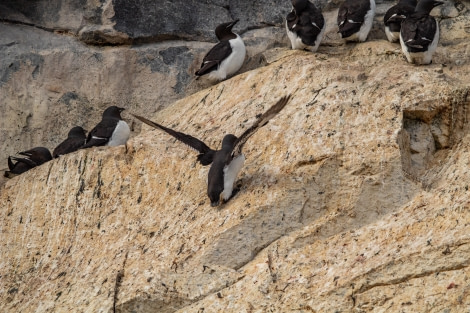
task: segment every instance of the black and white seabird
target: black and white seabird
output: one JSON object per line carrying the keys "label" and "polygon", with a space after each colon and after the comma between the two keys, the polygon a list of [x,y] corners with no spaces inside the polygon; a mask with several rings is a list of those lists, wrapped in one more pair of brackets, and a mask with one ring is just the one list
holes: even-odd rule
{"label": "black and white seabird", "polygon": [[400,0],[397,4],[391,7],[386,13],[384,17],[385,32],[388,40],[391,42],[398,42],[400,35],[401,24],[405,18],[413,13],[417,4],[417,0]]}
{"label": "black and white seabird", "polygon": [[[52,156],[50,152],[47,148],[43,147],[36,147],[28,150],[17,153],[26,157],[23,158],[8,156],[8,163],[9,171],[5,171],[4,176],[10,178],[23,173],[33,168],[51,160],[52,160]],[[12,162],[16,160],[16,163]]]}
{"label": "black and white seabird", "polygon": [[430,0],[420,0],[417,5],[414,13],[408,16],[403,22],[401,26],[400,37],[400,43],[403,51],[409,63],[420,64],[430,64],[432,61],[432,56],[437,47],[439,36],[439,26],[437,21],[429,14],[434,7],[444,4],[440,1]]}
{"label": "black and white seabird", "polygon": [[347,0],[341,4],[338,11],[337,23],[339,27],[339,32],[346,41],[351,41],[364,42],[367,38],[372,26],[375,13],[376,5],[374,0]]}
{"label": "black and white seabird", "polygon": [[110,106],[103,112],[102,119],[90,132],[87,137],[86,144],[81,147],[86,148],[94,146],[113,146],[124,145],[127,141],[130,135],[130,129],[128,125],[121,117],[120,113],[126,109],[115,106]]}
{"label": "black and white seabird", "polygon": [[258,118],[253,125],[249,128],[239,137],[232,134],[225,135],[222,141],[222,148],[219,150],[213,150],[200,140],[191,136],[165,127],[140,116],[134,115],[137,119],[151,126],[162,130],[199,152],[197,159],[203,165],[208,165],[212,163],[208,173],[208,182],[207,193],[211,202],[211,206],[219,206],[220,200],[227,201],[233,196],[233,187],[238,174],[244,164],[245,158],[242,152],[242,148],[247,139],[285,107],[291,96],[287,96],[282,98],[274,105]]}
{"label": "black and white seabird", "polygon": [[76,126],[71,129],[68,134],[68,137],[55,148],[53,152],[53,158],[57,158],[61,155],[64,155],[76,151],[82,147],[85,143],[87,137],[86,132],[81,126]]}
{"label": "black and white seabird", "polygon": [[245,58],[246,50],[244,43],[240,36],[232,32],[232,27],[240,20],[236,20],[228,23],[224,23],[218,26],[215,31],[217,37],[219,41],[205,56],[201,65],[201,67],[195,74],[198,76],[206,75],[212,81],[223,80],[227,77],[237,72],[243,64]]}
{"label": "black and white seabird", "polygon": [[306,49],[315,52],[320,44],[326,27],[325,21],[321,11],[314,6],[309,0],[291,0],[293,10],[286,16],[286,26],[287,34],[290,40],[292,48],[301,50]]}

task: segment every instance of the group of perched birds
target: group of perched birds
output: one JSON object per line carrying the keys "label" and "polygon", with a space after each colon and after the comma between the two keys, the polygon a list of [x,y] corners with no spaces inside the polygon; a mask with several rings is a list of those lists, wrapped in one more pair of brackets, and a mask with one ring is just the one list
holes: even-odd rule
{"label": "group of perched birds", "polygon": [[[397,4],[388,9],[384,17],[385,34],[390,42],[400,42],[404,54],[408,62],[418,64],[431,64],[433,54],[436,49],[439,37],[439,24],[430,14],[433,8],[443,4],[443,2],[434,0],[400,0]],[[286,29],[293,49],[305,49],[315,52],[320,44],[325,30],[325,20],[320,10],[308,0],[291,0],[293,8],[286,18]],[[375,0],[346,0],[338,8],[337,25],[342,38],[348,41],[365,42],[372,27],[376,7]]]}
{"label": "group of perched birds", "polygon": [[[421,64],[431,64],[433,54],[436,49],[439,37],[439,29],[437,21],[429,14],[434,7],[444,4],[443,2],[434,0],[399,0],[399,2],[388,10],[384,18],[384,26],[387,39],[391,42],[400,42],[404,54],[410,63]],[[242,38],[231,30],[239,20],[218,25],[215,32],[219,42],[205,55],[200,69],[195,72],[197,76],[207,75],[210,80],[222,80],[234,74],[242,67],[247,52]],[[293,9],[286,17],[286,30],[293,49],[316,51],[322,41],[326,26],[325,20],[320,9],[308,0],[291,0]],[[376,8],[375,0],[345,0],[339,7],[337,19],[338,31],[346,41],[365,42],[372,27]]]}
{"label": "group of perched birds", "polygon": [[[219,205],[221,201],[227,201],[238,191],[234,189],[235,181],[244,163],[245,158],[242,152],[242,148],[248,138],[284,108],[291,97],[287,96],[282,98],[263,114],[258,117],[254,124],[238,137],[232,134],[225,135],[222,141],[222,146],[220,150],[213,150],[202,141],[190,135],[176,131],[137,115],[130,113],[136,118],[153,127],[164,131],[178,140],[199,152],[197,159],[203,166],[209,165],[207,194],[213,207]],[[103,113],[102,119],[88,134],[78,125],[69,131],[68,137],[54,149],[52,155],[46,147],[38,147],[17,153],[25,157],[15,157],[9,156],[8,161],[9,171],[5,171],[5,177],[11,178],[62,155],[74,152],[80,149],[96,146],[116,146],[126,144],[130,134],[130,129],[127,123],[122,119],[120,113],[125,109],[110,105]]]}
{"label": "group of perched birds", "polygon": [[[244,163],[245,159],[241,150],[247,139],[259,128],[263,126],[285,107],[291,97],[287,96],[282,98],[268,110],[258,118],[256,122],[239,137],[232,134],[224,135],[221,150],[213,150],[200,140],[190,135],[176,131],[137,115],[131,114],[141,121],[170,135],[199,152],[197,159],[203,165],[209,165],[207,194],[212,206],[217,206],[222,201],[228,201],[236,192],[234,185],[236,178]],[[385,15],[384,20],[386,37],[392,42],[400,41],[404,53],[409,63],[426,64],[431,63],[433,53],[436,48],[439,36],[438,22],[429,14],[433,8],[444,3],[434,0],[399,0],[398,4],[390,8]],[[5,176],[10,178],[62,155],[93,146],[116,146],[125,144],[130,136],[130,128],[120,115],[124,109],[116,106],[110,106],[103,112],[102,119],[87,135],[85,130],[79,126],[72,128],[69,132],[67,138],[54,149],[52,155],[46,147],[38,147],[17,153],[23,157],[9,156],[8,161],[9,171],[5,171]],[[243,64],[245,58],[246,50],[243,40],[231,30],[239,20],[218,25],[215,32],[219,41],[204,57],[200,69],[194,74],[198,76],[207,75],[210,80],[223,80],[237,72]],[[308,0],[291,0],[293,8],[286,18],[286,30],[293,49],[304,49],[316,52],[324,34],[326,25],[321,11]],[[339,7],[337,21],[339,32],[346,41],[362,42],[366,40],[372,26],[376,6],[374,0],[347,0]]]}
{"label": "group of perched birds", "polygon": [[52,153],[46,147],[37,147],[17,153],[25,157],[8,156],[8,163],[9,171],[5,171],[4,176],[10,178],[23,173],[33,168],[60,156],[74,152],[80,149],[96,146],[116,146],[125,144],[130,136],[130,129],[127,123],[122,119],[120,114],[125,109],[115,106],[110,106],[103,112],[102,119],[87,135],[85,130],[80,126],[73,127],[69,132],[67,138],[56,147]]}

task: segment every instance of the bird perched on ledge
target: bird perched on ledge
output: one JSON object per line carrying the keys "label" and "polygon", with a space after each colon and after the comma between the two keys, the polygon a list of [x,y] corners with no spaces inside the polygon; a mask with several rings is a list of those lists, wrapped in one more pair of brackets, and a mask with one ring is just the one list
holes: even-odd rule
{"label": "bird perched on ledge", "polygon": [[217,37],[219,41],[205,56],[201,65],[201,67],[195,74],[198,76],[207,75],[210,80],[219,81],[223,80],[237,72],[243,64],[245,58],[246,50],[244,43],[240,36],[232,32],[232,27],[239,21],[238,19],[232,22],[224,23],[218,26],[215,31]]}
{"label": "bird perched on ledge", "polygon": [[130,135],[130,129],[128,125],[121,117],[120,113],[126,109],[115,106],[110,106],[103,112],[102,119],[90,132],[87,137],[86,143],[81,148],[88,148],[94,146],[113,146],[124,145],[127,141]]}
{"label": "bird perched on ledge", "polygon": [[432,61],[432,56],[437,47],[439,36],[439,24],[430,14],[433,8],[443,4],[443,2],[434,0],[420,0],[417,5],[414,13],[408,16],[402,23],[400,33],[400,43],[403,51],[409,63],[422,64],[430,64]]}
{"label": "bird perched on ledge", "polygon": [[375,14],[376,5],[374,0],[347,0],[341,4],[338,11],[337,23],[339,28],[339,32],[346,41],[351,41],[364,42],[366,39],[372,27],[373,21]]}
{"label": "bird perched on ledge", "polygon": [[300,49],[298,50],[306,49],[315,52],[320,44],[326,27],[325,21],[321,11],[314,6],[309,0],[291,0],[293,8],[286,18],[286,26],[287,34],[291,42],[292,49]]}
{"label": "bird perched on ledge", "polygon": [[[50,152],[47,148],[43,147],[36,147],[28,150],[17,153],[26,157],[24,158],[13,157],[9,156],[8,159],[8,163],[9,171],[5,171],[4,176],[8,178],[11,178],[27,171],[48,161],[52,160],[52,156]],[[13,163],[14,160],[17,163]]]}
{"label": "bird perched on ledge", "polygon": [[400,0],[397,4],[388,9],[384,17],[385,32],[388,40],[391,42],[395,42],[399,41],[401,25],[405,18],[413,13],[417,4],[417,0]]}
{"label": "bird perched on ledge", "polygon": [[263,126],[272,118],[283,109],[291,97],[289,96],[282,98],[274,105],[258,118],[253,125],[249,128],[239,137],[232,134],[225,135],[222,141],[222,146],[220,150],[213,150],[200,140],[192,136],[168,128],[137,115],[131,114],[148,125],[161,130],[167,133],[183,143],[199,152],[197,159],[203,166],[211,164],[208,174],[208,180],[207,193],[213,207],[219,205],[221,200],[228,201],[234,194],[234,184],[238,174],[244,164],[245,158],[242,152],[242,147],[251,135],[253,135],[259,128]]}
{"label": "bird perched on ledge", "polygon": [[68,137],[55,148],[52,155],[55,158],[65,154],[71,153],[79,149],[85,144],[87,136],[86,137],[86,132],[81,126],[76,126],[71,129],[68,134]]}

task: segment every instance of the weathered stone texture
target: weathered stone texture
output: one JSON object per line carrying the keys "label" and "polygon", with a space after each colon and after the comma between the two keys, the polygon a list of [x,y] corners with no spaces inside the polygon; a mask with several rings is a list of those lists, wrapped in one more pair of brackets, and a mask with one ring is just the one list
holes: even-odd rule
{"label": "weathered stone texture", "polygon": [[[79,41],[82,28],[71,25],[67,35],[10,23],[0,24],[0,111],[1,157],[42,143],[52,149],[73,125],[82,125],[91,130],[104,108],[112,103],[199,138],[215,149],[227,131],[239,136],[265,109],[287,93],[293,96],[286,108],[248,141],[244,148],[247,160],[238,180],[241,190],[228,204],[212,209],[206,195],[207,170],[196,162],[196,153],[162,132],[145,127],[123,147],[87,149],[56,159],[13,179],[0,187],[0,312],[446,312],[465,312],[469,310],[470,222],[470,163],[470,56],[468,3],[450,1],[436,12],[441,25],[441,41],[431,66],[416,66],[406,63],[398,46],[382,40],[380,20],[390,2],[379,1],[377,20],[368,43],[343,45],[335,30],[333,17],[339,1],[321,2],[328,20],[326,41],[315,54],[288,50],[282,25],[251,30],[240,24],[250,54],[241,74],[211,87],[191,76],[212,43],[180,40],[125,46],[87,46]],[[87,1],[84,15],[99,34],[104,26],[110,31],[105,39],[125,43],[131,31],[116,32],[113,20],[116,1]],[[12,2],[1,3],[39,27],[58,29],[64,15],[45,19],[45,25]],[[205,1],[204,5],[212,5],[235,12],[237,1]],[[277,23],[274,9],[258,21]],[[136,131],[142,127],[124,112],[124,117]],[[45,1],[35,1],[39,7],[46,8]]]}
{"label": "weathered stone texture", "polygon": [[[340,55],[316,54],[277,49],[266,54],[267,66],[240,75],[174,103],[153,117],[156,121],[194,135],[216,148],[227,131],[238,134],[251,125],[255,117],[282,96],[291,93],[294,97],[283,111],[249,140],[245,147],[247,162],[239,178],[240,192],[228,203],[216,209],[210,207],[205,188],[207,169],[195,162],[195,153],[161,132],[147,129],[130,141],[127,147],[88,149],[55,160],[9,181],[0,193],[2,229],[1,286],[0,311],[146,312],[264,312],[377,312],[385,310],[418,310],[459,312],[469,307],[468,288],[470,201],[468,194],[470,143],[468,119],[469,87],[461,73],[439,64],[422,67],[407,64],[394,45],[381,41],[342,47]],[[434,150],[417,162],[414,147],[434,139]],[[438,59],[447,58],[438,51]]]}
{"label": "weathered stone texture", "polygon": [[[52,149],[63,140],[71,127],[78,125],[90,130],[99,119],[102,111],[111,104],[137,110],[142,114],[151,114],[181,98],[210,86],[204,78],[196,80],[194,75],[204,55],[215,42],[214,27],[228,18],[241,18],[235,30],[241,34],[247,46],[247,58],[241,73],[267,64],[265,51],[277,47],[288,47],[282,17],[291,9],[288,1],[267,2],[263,1],[182,1],[165,2],[143,1],[48,1],[43,0],[27,1],[0,2],[0,20],[7,21],[0,24],[0,111],[6,118],[0,121],[0,160],[6,160],[7,156],[37,146],[45,146]],[[436,57],[435,63],[452,65],[466,65],[470,51],[468,45],[468,3],[451,1],[434,13],[441,21],[441,53],[445,58]],[[327,23],[326,37],[320,51],[332,55],[341,55],[343,51],[336,24],[336,11],[339,1],[318,1],[318,5],[323,8]],[[391,1],[378,1],[377,14],[370,40],[385,39],[381,19]],[[181,14],[191,10],[190,19],[182,23]],[[169,10],[173,6],[180,6],[182,10]],[[259,10],[265,4],[270,10]],[[459,44],[467,48],[454,49]],[[134,131],[141,129],[138,123]],[[215,16],[217,12],[225,14]]]}

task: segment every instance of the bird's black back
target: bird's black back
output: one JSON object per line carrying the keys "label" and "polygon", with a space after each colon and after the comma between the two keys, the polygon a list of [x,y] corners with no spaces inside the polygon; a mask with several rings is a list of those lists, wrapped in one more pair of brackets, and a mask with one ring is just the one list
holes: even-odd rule
{"label": "bird's black back", "polygon": [[410,16],[415,11],[415,6],[408,3],[400,3],[396,5],[391,7],[386,13],[384,17],[384,24],[389,27],[390,31],[395,32],[399,32],[401,28],[401,24],[407,16]]}
{"label": "bird's black back", "polygon": [[85,143],[87,137],[85,132],[82,127],[74,127],[69,131],[67,139],[60,143],[54,150],[52,154],[53,158],[57,158],[58,156],[70,153],[76,151],[82,147]]}
{"label": "bird's black back", "polygon": [[[338,11],[337,23],[339,27],[339,31],[344,39],[345,38],[349,37],[360,30],[361,27],[364,22],[364,19],[367,11],[371,9],[369,0],[347,0],[343,2]],[[351,19],[354,23],[350,22]]]}
{"label": "bird's black back", "polygon": [[317,38],[325,24],[325,21],[321,11],[316,8],[312,3],[308,2],[306,7],[303,11],[299,12],[293,11],[288,14],[287,18],[287,26],[289,30],[295,32],[302,40],[305,45],[314,46]]}
{"label": "bird's black back", "polygon": [[221,62],[225,59],[232,53],[232,49],[229,40],[223,40],[214,46],[205,56],[201,65],[201,68],[195,73],[198,77],[209,73],[218,69]]}
{"label": "bird's black back", "polygon": [[431,43],[436,33],[437,29],[436,20],[431,16],[427,13],[423,12],[415,12],[403,21],[401,28],[401,34],[404,43],[407,47],[409,52],[413,52],[414,53],[427,51],[428,47]]}

